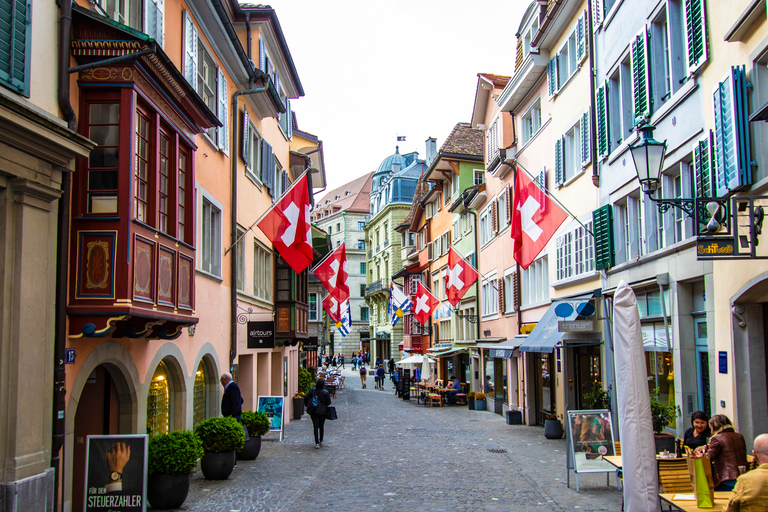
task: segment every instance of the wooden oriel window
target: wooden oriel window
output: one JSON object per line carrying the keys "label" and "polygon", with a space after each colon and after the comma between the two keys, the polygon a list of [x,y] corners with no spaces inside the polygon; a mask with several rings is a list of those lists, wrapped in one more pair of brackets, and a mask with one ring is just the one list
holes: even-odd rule
{"label": "wooden oriel window", "polygon": [[148,211],[149,170],[150,168],[150,120],[140,111],[137,116],[135,145],[136,149],[135,160],[134,191],[134,217],[141,222],[147,223],[149,219],[147,215]]}

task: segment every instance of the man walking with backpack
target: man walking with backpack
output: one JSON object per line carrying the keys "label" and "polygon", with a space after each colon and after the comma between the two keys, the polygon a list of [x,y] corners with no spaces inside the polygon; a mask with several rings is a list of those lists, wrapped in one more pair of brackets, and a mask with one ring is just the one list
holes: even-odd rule
{"label": "man walking with backpack", "polygon": [[359,371],[362,385],[363,390],[364,389],[366,388],[367,376],[367,370],[364,364],[361,359],[360,363],[360,367]]}
{"label": "man walking with backpack", "polygon": [[376,370],[376,387],[379,389],[384,389],[383,387],[385,376],[385,372],[382,364],[379,364],[377,369]]}
{"label": "man walking with backpack", "polygon": [[313,425],[315,443],[318,450],[323,442],[324,434],[324,425],[326,418],[327,407],[331,405],[331,400],[329,392],[323,388],[325,384],[323,379],[318,379],[316,383],[316,387],[307,394],[304,400],[307,407],[307,413],[310,415]]}

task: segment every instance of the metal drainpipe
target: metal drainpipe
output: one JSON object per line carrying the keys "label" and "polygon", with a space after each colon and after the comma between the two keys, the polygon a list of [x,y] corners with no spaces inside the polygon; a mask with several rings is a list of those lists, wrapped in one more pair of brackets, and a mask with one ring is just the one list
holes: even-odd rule
{"label": "metal drainpipe", "polygon": [[588,54],[591,110],[590,123],[591,139],[592,143],[590,148],[592,164],[592,182],[595,187],[599,187],[599,176],[597,146],[597,141],[596,137],[597,133],[596,120],[597,115],[596,108],[596,97],[595,76],[596,70],[594,52],[594,34],[593,23],[592,2],[587,2],[588,38]]}
{"label": "metal drainpipe", "polygon": [[[231,214],[231,237],[233,248],[237,242],[237,167],[237,139],[238,99],[241,95],[261,93],[267,90],[268,85],[262,87],[236,91],[233,95],[232,104],[232,125],[231,162],[232,197]],[[231,258],[231,289],[230,293],[231,307],[231,325],[230,372],[234,369],[234,362],[237,356],[237,252]]]}
{"label": "metal drainpipe", "polygon": [[[56,263],[57,271],[55,296],[56,306],[54,334],[54,361],[52,419],[51,465],[54,470],[54,497],[53,510],[59,510],[59,483],[64,481],[60,454],[63,455],[65,440],[66,376],[65,365],[66,333],[66,310],[68,275],[69,230],[71,178],[70,170],[62,170],[62,192],[58,206],[57,251]],[[71,0],[62,0],[60,10],[58,76],[58,105],[69,129],[73,131],[77,130],[77,118],[70,101],[70,76],[69,72],[72,13]]]}

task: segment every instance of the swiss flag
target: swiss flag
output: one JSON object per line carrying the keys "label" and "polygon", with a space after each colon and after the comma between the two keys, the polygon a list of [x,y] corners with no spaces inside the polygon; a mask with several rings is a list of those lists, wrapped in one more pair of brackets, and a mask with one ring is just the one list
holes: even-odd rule
{"label": "swiss flag", "polygon": [[427,324],[432,314],[440,302],[437,298],[432,295],[423,284],[419,281],[413,307],[413,314],[417,321],[423,325]]}
{"label": "swiss flag", "polygon": [[324,297],[322,301],[323,308],[327,313],[331,322],[335,324],[340,321],[340,312],[339,308],[340,302],[330,294]]}
{"label": "swiss flag", "polygon": [[343,243],[337,248],[312,271],[325,287],[329,293],[335,296],[340,303],[347,299],[351,295],[347,281],[348,277],[347,259],[346,257],[345,244]]}
{"label": "swiss flag", "polygon": [[479,275],[475,268],[465,260],[450,246],[448,254],[448,265],[445,286],[446,295],[449,302],[455,307],[471,286],[478,279]]}
{"label": "swiss flag", "polygon": [[313,259],[313,252],[311,236],[309,194],[307,176],[305,172],[267,212],[258,223],[258,226],[270,240],[275,248],[296,273],[300,273],[310,265]]}
{"label": "swiss flag", "polygon": [[512,210],[511,236],[514,241],[514,259],[526,270],[546,246],[559,227],[567,219],[567,214],[553,200],[549,199],[539,186],[529,179],[525,172],[518,168],[517,173]]}

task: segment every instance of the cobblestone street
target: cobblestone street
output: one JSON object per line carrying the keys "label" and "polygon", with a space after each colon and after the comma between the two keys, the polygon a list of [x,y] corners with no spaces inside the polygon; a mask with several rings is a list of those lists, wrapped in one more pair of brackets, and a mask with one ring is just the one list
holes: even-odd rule
{"label": "cobblestone street", "polygon": [[620,511],[622,499],[613,474],[607,487],[605,474],[580,475],[580,493],[576,493],[573,475],[570,489],[566,487],[566,445],[564,440],[546,440],[541,427],[509,426],[502,417],[486,411],[469,411],[466,406],[431,408],[395,398],[391,381],[387,381],[386,391],[374,390],[373,378],[369,377],[367,389],[363,390],[358,376],[348,367],[346,371],[346,388],[337,394],[338,421],[326,422],[325,442],[320,451],[314,448],[311,421],[307,415],[287,425],[283,442],[264,440],[257,461],[241,461],[227,481],[206,481],[199,472],[194,475],[190,494],[182,510],[197,511],[359,511],[363,510],[410,511],[540,511],[581,510]]}

